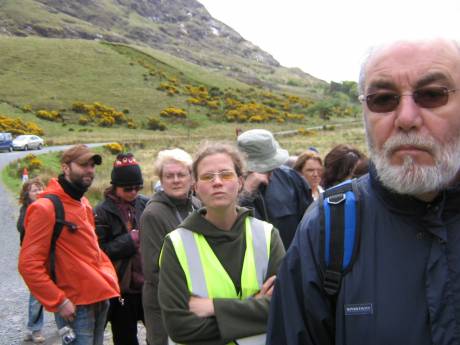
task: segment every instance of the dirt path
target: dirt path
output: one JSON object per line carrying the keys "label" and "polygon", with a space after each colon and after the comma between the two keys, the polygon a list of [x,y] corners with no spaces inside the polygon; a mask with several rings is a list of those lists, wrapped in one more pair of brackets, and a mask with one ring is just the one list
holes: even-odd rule
{"label": "dirt path", "polygon": [[[29,293],[26,286],[17,270],[17,264],[19,248],[19,236],[16,228],[16,224],[19,207],[16,199],[0,182],[0,267],[2,267],[2,278],[0,282],[0,345],[32,344],[23,341],[25,335],[27,319],[27,312]],[[59,344],[52,314],[45,312],[45,325],[43,330],[48,341],[45,343],[50,345]],[[0,171],[10,162],[17,159],[26,153],[20,152],[13,152],[11,153],[0,153]]]}

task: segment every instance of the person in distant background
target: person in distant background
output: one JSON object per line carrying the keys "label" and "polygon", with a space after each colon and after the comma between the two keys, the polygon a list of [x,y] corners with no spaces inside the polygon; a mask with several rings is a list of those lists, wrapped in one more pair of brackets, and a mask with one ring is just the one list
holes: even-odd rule
{"label": "person in distant background", "polygon": [[[339,144],[332,149],[325,157],[324,162],[323,187],[326,189],[354,177],[358,177],[368,172],[368,159],[364,153],[357,149],[349,145],[343,144]],[[354,170],[359,166],[359,172]]]}
{"label": "person in distant background", "polygon": [[293,168],[296,161],[297,161],[298,157],[299,156],[289,156],[288,160],[284,163],[282,164],[290,168]]}
{"label": "person in distant background", "polygon": [[286,249],[288,248],[294,236],[297,226],[301,220],[305,211],[313,200],[308,183],[293,169],[283,165],[289,158],[288,151],[281,148],[271,132],[263,129],[253,129],[242,133],[237,139],[237,144],[240,151],[246,155],[248,171],[245,175],[244,187],[239,199],[239,205],[254,209],[254,217],[271,223],[279,230],[281,238]]}
{"label": "person in distant background", "polygon": [[142,289],[144,280],[142,268],[142,261],[140,253],[140,239],[139,234],[140,218],[148,199],[138,193],[143,187],[143,179],[140,167],[135,158],[131,153],[117,155],[111,174],[111,185],[104,193],[104,200],[95,207],[96,230],[100,246],[112,261],[117,272],[122,300],[115,298],[110,300],[108,319],[111,323],[114,345],[138,345],[137,330],[138,321],[144,322],[144,315],[142,305]]}
{"label": "person in distant background", "polygon": [[[44,185],[39,178],[34,178],[25,182],[22,187],[19,198],[19,202],[21,205],[17,225],[17,229],[20,235],[20,240],[21,246],[25,233],[24,222],[26,211],[30,204],[36,200],[38,196],[44,189]],[[28,331],[25,338],[26,342],[31,340],[35,343],[41,343],[45,342],[45,338],[42,333],[44,318],[44,314],[42,305],[37,300],[30,292],[29,298],[28,317],[28,321],[27,325]]]}
{"label": "person in distant background", "polygon": [[193,181],[191,172],[192,158],[188,153],[180,148],[159,151],[155,163],[155,174],[159,177],[162,189],[156,192],[146,207],[141,218],[141,250],[144,266],[144,275],[145,279],[143,291],[143,303],[147,336],[149,345],[166,345],[168,341],[161,314],[158,298],[159,262],[160,251],[166,234],[174,230],[193,210],[198,209],[201,205],[198,199],[192,196],[191,190]]}
{"label": "person in distant background", "polygon": [[323,189],[320,184],[322,179],[323,171],[323,166],[321,158],[316,152],[308,150],[300,155],[294,164],[293,169],[300,173],[307,181],[309,184],[312,192],[312,196],[315,201],[323,191]]}

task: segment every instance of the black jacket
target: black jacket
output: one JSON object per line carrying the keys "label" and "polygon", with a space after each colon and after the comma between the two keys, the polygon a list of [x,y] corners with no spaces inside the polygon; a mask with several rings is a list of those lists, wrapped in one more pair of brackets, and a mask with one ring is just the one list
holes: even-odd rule
{"label": "black jacket", "polygon": [[20,208],[19,214],[17,222],[17,229],[19,233],[20,237],[20,243],[22,246],[22,242],[25,234],[24,221],[27,208],[28,205],[22,205]]}
{"label": "black jacket", "polygon": [[242,194],[239,201],[240,205],[245,207],[252,208],[254,213],[254,217],[268,222],[274,225],[279,231],[281,238],[286,249],[288,248],[295,234],[297,227],[301,220],[307,208],[313,201],[310,187],[304,178],[299,175],[295,170],[285,166],[281,166],[273,171],[268,186],[262,185],[253,195]]}
{"label": "black jacket", "polygon": [[[114,202],[114,201],[109,198],[105,198],[101,203],[96,206],[95,213],[96,231],[101,249],[105,252],[112,261],[129,258],[136,254],[137,250],[125,224],[120,215],[120,212]],[[135,203],[136,223],[140,226],[140,218],[143,211],[148,200],[145,196],[139,195],[136,199]]]}

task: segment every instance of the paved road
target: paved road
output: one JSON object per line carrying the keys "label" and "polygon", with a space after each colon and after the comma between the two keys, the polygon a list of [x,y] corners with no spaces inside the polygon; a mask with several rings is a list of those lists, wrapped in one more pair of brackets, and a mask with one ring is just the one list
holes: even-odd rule
{"label": "paved road", "polygon": [[[30,342],[23,342],[27,322],[28,290],[24,283],[17,270],[17,265],[19,246],[19,237],[16,228],[16,222],[19,208],[16,197],[11,194],[0,181],[0,265],[1,269],[0,290],[0,345],[18,345],[33,344]],[[0,153],[0,171],[10,162],[22,157],[29,153],[39,154],[54,151],[63,150],[71,146],[55,146],[32,151],[22,152]],[[45,322],[44,333],[47,339],[46,345],[59,345],[53,314],[45,313]],[[88,145],[91,146],[98,146],[102,144]],[[107,344],[112,343],[108,339]]]}

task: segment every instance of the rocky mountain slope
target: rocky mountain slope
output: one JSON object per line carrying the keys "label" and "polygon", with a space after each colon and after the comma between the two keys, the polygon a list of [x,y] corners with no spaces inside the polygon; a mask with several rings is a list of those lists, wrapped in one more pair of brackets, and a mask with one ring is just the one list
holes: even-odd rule
{"label": "rocky mountain slope", "polygon": [[248,83],[276,89],[293,86],[312,87],[323,82],[297,69],[293,70],[282,67],[272,56],[245,39],[233,29],[212,17],[202,4],[194,0],[0,0],[0,34],[16,36],[37,36],[59,38],[72,38],[95,39],[139,45],[146,45],[208,68],[224,71],[227,75]]}

